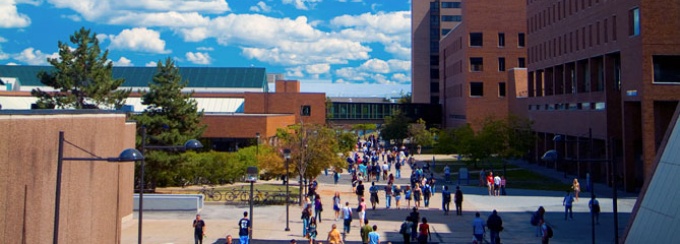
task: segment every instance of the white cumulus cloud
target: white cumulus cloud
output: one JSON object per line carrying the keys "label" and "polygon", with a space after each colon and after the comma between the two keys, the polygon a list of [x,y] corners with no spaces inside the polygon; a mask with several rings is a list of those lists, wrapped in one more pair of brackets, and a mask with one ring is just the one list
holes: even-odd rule
{"label": "white cumulus cloud", "polygon": [[47,54],[39,50],[35,50],[34,48],[30,47],[25,49],[21,52],[12,56],[12,58],[18,61],[31,65],[44,65],[48,63],[46,58],[57,58],[59,57],[57,53]]}
{"label": "white cumulus cloud", "polygon": [[259,1],[256,5],[252,6],[251,6],[249,10],[255,12],[260,12],[267,13],[271,12],[272,8],[272,7],[267,5],[265,2],[261,1]]}
{"label": "white cumulus cloud", "polygon": [[160,38],[160,33],[154,30],[143,28],[135,28],[131,29],[126,29],[122,31],[117,35],[109,35],[108,39],[110,39],[111,43],[109,47],[110,49],[114,49],[135,51],[152,53],[165,54],[170,53],[170,51],[165,49],[165,41]]}
{"label": "white cumulus cloud", "polygon": [[310,74],[321,74],[329,72],[330,68],[330,65],[328,64],[311,64],[313,65],[309,65],[305,66],[305,71]]}
{"label": "white cumulus cloud", "polygon": [[26,2],[11,0],[0,0],[0,28],[21,28],[29,26],[31,23],[31,19],[26,15],[18,12],[16,5],[20,3],[26,3]]}
{"label": "white cumulus cloud", "polygon": [[294,5],[296,9],[303,10],[307,10],[312,9],[319,3],[323,1],[321,0],[282,0],[282,3],[285,4],[289,4]]}
{"label": "white cumulus cloud", "polygon": [[394,55],[399,58],[410,58],[411,18],[410,12],[406,11],[390,12],[366,13],[359,15],[344,15],[333,18],[330,22],[331,26],[337,29],[333,34],[341,38],[364,42],[377,42],[385,45],[385,51]]}
{"label": "white cumulus cloud", "polygon": [[145,66],[148,67],[157,67],[157,62],[154,61],[150,61],[146,63]]}
{"label": "white cumulus cloud", "polygon": [[202,64],[204,65],[209,64],[213,61],[212,60],[209,54],[204,52],[187,52],[185,56],[187,60],[195,64]]}
{"label": "white cumulus cloud", "polygon": [[118,61],[113,61],[113,65],[116,66],[121,67],[134,66],[130,59],[129,59],[125,57],[120,57]]}

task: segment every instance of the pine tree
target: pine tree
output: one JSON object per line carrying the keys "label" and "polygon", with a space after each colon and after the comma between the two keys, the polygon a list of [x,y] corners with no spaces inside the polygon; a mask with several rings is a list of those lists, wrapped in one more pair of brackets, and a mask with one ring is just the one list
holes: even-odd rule
{"label": "pine tree", "polygon": [[[149,86],[149,91],[142,91],[142,104],[148,106],[141,114],[134,116],[139,126],[144,126],[147,131],[147,145],[169,146],[182,145],[188,140],[200,138],[205,129],[205,125],[199,125],[204,111],[198,111],[196,101],[191,98],[193,93],[183,93],[182,89],[187,86],[188,81],[183,81],[178,69],[169,57],[163,64],[160,60],[157,64],[157,72]],[[176,152],[155,150],[150,150],[145,153],[147,163],[145,169],[151,182],[160,186],[170,184],[181,169],[181,163]],[[141,145],[141,137],[138,144]]]}
{"label": "pine tree", "polygon": [[55,68],[54,72],[41,71],[37,76],[43,84],[53,87],[56,91],[44,91],[38,88],[31,91],[32,96],[38,97],[37,106],[43,108],[80,109],[97,108],[120,109],[131,91],[131,89],[117,90],[119,86],[123,84],[124,79],[113,79],[112,74],[113,63],[108,59],[108,50],[101,52],[96,33],[91,33],[89,29],[82,28],[70,37],[70,42],[77,47],[71,48],[67,43],[58,42],[59,52],[59,58],[47,58],[48,62]]}

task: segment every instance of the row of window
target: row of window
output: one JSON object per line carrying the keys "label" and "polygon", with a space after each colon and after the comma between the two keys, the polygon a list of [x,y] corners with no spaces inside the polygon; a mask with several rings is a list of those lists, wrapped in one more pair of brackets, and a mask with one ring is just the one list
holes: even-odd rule
{"label": "row of window", "polygon": [[606,110],[606,102],[583,102],[581,103],[564,103],[536,105],[528,105],[528,110],[532,110],[536,111],[541,110],[551,111],[570,110]]}
{"label": "row of window", "polygon": [[527,95],[530,97],[536,97],[557,95],[582,93],[601,92],[607,89],[614,91],[620,91],[621,87],[621,61],[619,53],[613,53],[603,56],[599,56],[567,63],[528,72],[528,78]]}
{"label": "row of window", "polygon": [[[484,59],[481,57],[472,57],[468,60],[470,60],[470,71],[473,72],[480,72],[484,71]],[[505,57],[499,57],[498,60],[498,71],[506,71],[506,61]],[[526,64],[525,59],[524,57],[519,57],[518,60],[517,67],[522,68],[526,68]]]}
{"label": "row of window", "polygon": [[554,23],[566,17],[579,12],[579,10],[583,10],[587,7],[591,7],[594,1],[596,5],[600,0],[557,0],[556,3],[539,12],[533,16],[528,19],[529,23],[530,33],[538,29],[541,29]]}
{"label": "row of window", "polygon": [[[441,2],[441,8],[461,8],[461,3],[459,2]],[[431,2],[430,5],[430,10],[437,11],[439,10],[440,6],[440,2],[438,1],[434,2]]]}
{"label": "row of window", "polygon": [[[482,32],[473,32],[469,33],[469,46],[474,47],[482,47],[484,43],[484,36]],[[497,38],[497,43],[498,47],[505,47],[506,43],[505,33],[501,32],[499,32]],[[525,47],[526,43],[525,38],[525,33],[518,33],[517,38],[517,46],[520,47]]]}
{"label": "row of window", "polygon": [[[483,97],[484,95],[484,82],[470,82],[469,86],[470,86],[469,92],[470,91],[469,97]],[[497,96],[500,97],[505,97],[506,95],[506,83],[504,82],[499,82],[497,88]]]}
{"label": "row of window", "polygon": [[[606,18],[601,21],[597,21],[593,24],[579,28],[547,41],[540,43],[529,48],[530,63],[536,62],[559,56],[602,44],[607,44],[611,36],[611,41],[617,41],[617,16],[611,16],[610,18]],[[631,35],[639,35],[639,20],[635,26],[635,28],[631,29]],[[636,17],[639,19],[639,13]]]}

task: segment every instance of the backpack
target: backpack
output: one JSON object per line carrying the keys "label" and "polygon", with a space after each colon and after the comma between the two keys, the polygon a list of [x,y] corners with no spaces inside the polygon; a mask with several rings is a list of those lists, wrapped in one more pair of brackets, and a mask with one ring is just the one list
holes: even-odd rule
{"label": "backpack", "polygon": [[600,213],[600,205],[598,204],[593,204],[592,207],[594,213]]}
{"label": "backpack", "polygon": [[548,225],[546,225],[547,235],[548,238],[552,238],[553,236],[553,229]]}
{"label": "backpack", "polygon": [[431,193],[431,189],[430,189],[429,185],[425,187],[424,188],[423,193],[427,195],[429,195]]}
{"label": "backpack", "polygon": [[532,226],[537,226],[539,221],[538,213],[536,212],[534,212],[531,217],[531,221],[530,222]]}
{"label": "backpack", "polygon": [[445,191],[443,195],[444,197],[444,201],[446,202],[450,202],[451,200],[451,193],[447,191],[446,192]]}
{"label": "backpack", "polygon": [[399,233],[401,234],[405,234],[409,233],[408,230],[408,224],[407,222],[403,222],[401,225]]}

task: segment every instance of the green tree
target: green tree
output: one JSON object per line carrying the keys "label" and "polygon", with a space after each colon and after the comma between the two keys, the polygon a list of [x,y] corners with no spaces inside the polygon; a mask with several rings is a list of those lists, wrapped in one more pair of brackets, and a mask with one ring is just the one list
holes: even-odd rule
{"label": "green tree", "polygon": [[[181,145],[188,140],[194,138],[200,138],[206,126],[199,125],[204,112],[198,111],[196,101],[191,99],[192,93],[183,93],[182,89],[189,83],[182,80],[179,70],[171,59],[167,58],[165,63],[157,62],[157,72],[150,83],[148,91],[142,91],[142,104],[148,106],[141,114],[133,116],[140,126],[146,127],[147,133],[147,145],[158,145],[162,146]],[[151,150],[145,153],[148,179],[159,186],[167,185],[176,177],[180,169],[181,161],[177,152],[155,150]],[[138,138],[138,146],[141,146],[141,138]]]}
{"label": "green tree", "polygon": [[[331,167],[341,172],[346,166],[345,162],[340,156],[342,152],[343,148],[338,142],[335,130],[321,125],[309,124],[298,124],[287,127],[287,129],[277,129],[277,135],[282,141],[282,148],[288,148],[292,151],[290,160],[291,172],[297,174],[300,179],[312,179],[321,173],[325,169]],[[300,181],[300,189],[303,189],[302,181]],[[300,199],[303,197],[300,192]]]}
{"label": "green tree", "polygon": [[412,95],[409,91],[409,93],[403,93],[403,91],[401,92],[401,96],[398,100],[398,103],[403,104],[407,104],[412,102]]}
{"label": "green tree", "polygon": [[535,135],[532,130],[533,125],[533,121],[512,114],[507,117],[505,126],[506,134],[504,149],[501,153],[502,157],[507,158],[519,158],[525,156],[534,145],[535,141]]}
{"label": "green tree", "polygon": [[402,111],[398,110],[391,116],[387,116],[385,119],[385,124],[383,124],[383,127],[380,132],[380,136],[385,140],[389,142],[393,140],[398,144],[401,144],[404,139],[408,137],[408,128],[410,119],[404,115]]}
{"label": "green tree", "polygon": [[416,121],[416,123],[413,123],[408,126],[408,134],[411,139],[413,144],[423,146],[430,146],[434,144],[434,135],[437,134],[432,132],[436,132],[435,128],[426,129],[426,122],[421,118]]}
{"label": "green tree", "polygon": [[124,103],[131,91],[130,89],[118,90],[119,86],[123,84],[124,79],[113,79],[112,74],[113,63],[108,59],[108,50],[101,52],[96,34],[85,28],[81,29],[70,36],[70,42],[76,47],[72,48],[68,43],[58,42],[59,58],[48,58],[47,61],[56,69],[52,72],[40,71],[37,78],[45,85],[53,87],[55,91],[44,91],[38,88],[32,90],[31,95],[38,98],[36,103],[39,108],[84,109],[92,108],[119,109]]}
{"label": "green tree", "polygon": [[359,132],[359,131],[363,132],[360,134],[363,135],[364,138],[366,138],[366,131],[374,131],[378,128],[376,124],[366,123],[363,124],[358,124],[352,125],[352,130]]}

